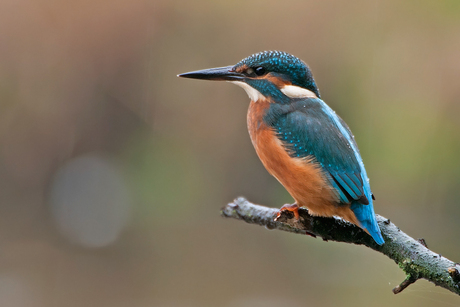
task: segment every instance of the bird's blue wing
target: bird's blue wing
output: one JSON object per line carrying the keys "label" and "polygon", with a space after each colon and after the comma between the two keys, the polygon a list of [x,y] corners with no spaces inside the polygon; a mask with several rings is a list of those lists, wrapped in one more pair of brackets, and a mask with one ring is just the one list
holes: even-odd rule
{"label": "bird's blue wing", "polygon": [[372,202],[372,196],[365,169],[352,133],[346,124],[321,99],[299,99],[288,104],[272,104],[264,117],[265,123],[275,129],[279,138],[284,144],[290,155],[294,157],[306,157],[313,158],[312,163],[318,163],[322,168],[329,182],[335,189],[340,203],[349,205],[363,228],[367,230],[377,243],[381,245],[384,241],[375,217]]}
{"label": "bird's blue wing", "polygon": [[364,190],[364,183],[361,174],[361,169],[360,164],[354,151],[357,147],[351,133],[345,123],[339,119],[342,126],[349,132],[348,135],[344,135],[337,125],[337,121],[327,112],[331,109],[324,109],[324,103],[320,103],[318,99],[304,99],[292,104],[289,111],[279,116],[271,124],[276,130],[280,139],[293,157],[314,157],[313,161],[319,163],[323,169],[329,182],[336,190],[341,203],[349,204],[353,201],[357,201],[362,204],[367,205],[369,201]]}

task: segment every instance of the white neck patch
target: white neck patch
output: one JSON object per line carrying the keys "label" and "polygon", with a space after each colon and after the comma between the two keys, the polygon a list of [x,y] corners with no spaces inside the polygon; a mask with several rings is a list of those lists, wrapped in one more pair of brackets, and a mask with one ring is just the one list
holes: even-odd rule
{"label": "white neck patch", "polygon": [[291,98],[318,98],[316,94],[313,92],[307,89],[298,86],[292,85],[287,85],[282,88],[279,90],[287,96]]}
{"label": "white neck patch", "polygon": [[263,95],[257,90],[246,83],[245,82],[237,81],[229,81],[229,82],[237,85],[243,88],[246,92],[251,100],[255,102],[261,99],[266,97]]}

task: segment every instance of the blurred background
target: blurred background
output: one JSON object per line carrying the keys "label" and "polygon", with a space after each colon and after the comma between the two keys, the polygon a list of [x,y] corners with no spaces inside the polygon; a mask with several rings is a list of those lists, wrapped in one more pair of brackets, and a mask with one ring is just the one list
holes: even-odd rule
{"label": "blurred background", "polygon": [[261,165],[250,142],[246,128],[247,94],[240,88],[224,83],[179,79],[175,75],[187,71],[233,64],[255,52],[278,49],[292,53],[309,63],[325,101],[343,117],[356,136],[376,197],[376,212],[390,219],[411,236],[425,239],[431,249],[454,261],[460,261],[460,160],[460,1],[363,1],[261,1],[182,1],[164,0],[104,1],[4,0],[0,2],[0,306],[112,306],[227,306],[460,306],[460,297],[421,280],[396,296],[390,291],[406,277],[393,261],[366,248],[273,231],[220,217],[220,208],[240,194],[255,202],[276,208],[293,200]]}

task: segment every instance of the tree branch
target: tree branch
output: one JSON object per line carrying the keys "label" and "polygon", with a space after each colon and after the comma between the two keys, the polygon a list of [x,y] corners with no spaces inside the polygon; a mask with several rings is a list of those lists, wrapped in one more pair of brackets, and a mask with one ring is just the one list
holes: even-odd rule
{"label": "tree branch", "polygon": [[269,229],[275,229],[300,234],[306,234],[320,237],[326,241],[334,241],[364,245],[384,254],[395,261],[406,274],[406,279],[398,286],[393,289],[394,294],[399,293],[416,281],[423,278],[460,296],[460,265],[428,249],[423,239],[416,240],[401,231],[398,227],[382,216],[376,215],[385,242],[382,246],[377,245],[371,237],[358,227],[339,218],[327,218],[308,215],[308,209],[299,208],[300,220],[295,220],[293,214],[288,211],[283,211],[279,219],[275,223],[274,218],[280,210],[253,204],[241,197],[224,207],[221,212],[222,217],[240,219],[248,223],[261,225]]}

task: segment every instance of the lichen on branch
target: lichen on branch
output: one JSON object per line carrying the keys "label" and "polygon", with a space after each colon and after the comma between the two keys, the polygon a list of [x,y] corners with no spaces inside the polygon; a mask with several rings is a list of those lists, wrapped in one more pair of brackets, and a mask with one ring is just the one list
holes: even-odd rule
{"label": "lichen on branch", "polygon": [[389,220],[379,215],[375,215],[386,243],[381,246],[377,245],[371,237],[360,228],[339,218],[330,218],[311,216],[306,208],[299,208],[300,219],[296,220],[291,212],[283,211],[276,222],[274,219],[279,210],[253,204],[241,196],[224,207],[220,213],[223,217],[241,220],[269,228],[300,234],[306,234],[319,237],[326,241],[335,241],[363,245],[384,254],[395,261],[406,274],[406,279],[398,286],[393,289],[395,295],[419,279],[425,279],[460,296],[460,265],[428,249],[423,239],[417,240],[407,235]]}

